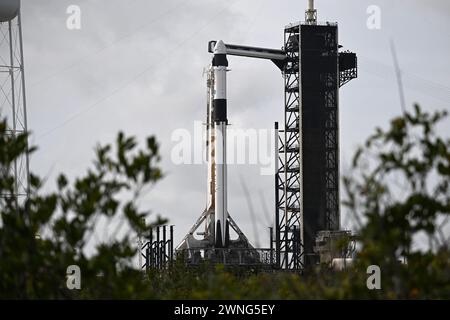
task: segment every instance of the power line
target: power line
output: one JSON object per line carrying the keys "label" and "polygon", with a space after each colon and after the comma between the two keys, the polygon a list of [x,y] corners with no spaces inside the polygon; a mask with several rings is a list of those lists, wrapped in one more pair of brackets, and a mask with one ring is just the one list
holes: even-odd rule
{"label": "power line", "polygon": [[108,94],[102,97],[84,109],[74,114],[68,118],[58,125],[48,130],[42,134],[37,138],[41,139],[49,135],[55,131],[65,126],[86,112],[89,111],[130,85],[145,74],[154,67],[161,65],[161,60],[166,60],[174,54],[182,45],[196,36],[200,32],[212,23],[220,15],[225,11],[235,4],[238,0],[236,0],[229,3],[226,7],[221,10],[215,15],[208,19],[206,24],[197,29],[186,38],[179,43],[167,54],[160,60],[156,63],[149,66],[132,78],[113,90]]}
{"label": "power line", "polygon": [[[409,88],[413,89],[436,99],[443,101],[447,103],[450,101],[450,88],[442,84],[429,80],[417,75],[407,71],[402,70],[402,75],[403,85]],[[362,60],[367,63],[361,63],[359,69],[364,72],[378,77],[384,79],[392,79],[386,75],[393,72],[392,67],[378,61],[373,60],[369,58],[362,56]],[[370,68],[373,66],[375,68]]]}
{"label": "power line", "polygon": [[86,61],[86,59],[96,55],[131,37],[139,31],[151,25],[165,17],[170,14],[174,11],[186,5],[193,0],[182,1],[182,0],[174,6],[168,10],[167,10],[155,18],[140,26],[132,31],[125,34],[113,41],[90,53],[82,57],[73,63],[68,65],[57,71],[45,77],[38,80],[30,85],[32,87],[36,86],[73,68]]}
{"label": "power line", "polygon": [[400,68],[398,61],[394,43],[394,42],[391,38],[390,44],[394,65],[397,81],[399,93],[400,101],[400,105],[402,110],[402,114],[406,113],[405,97],[404,90],[402,80],[402,76]]}

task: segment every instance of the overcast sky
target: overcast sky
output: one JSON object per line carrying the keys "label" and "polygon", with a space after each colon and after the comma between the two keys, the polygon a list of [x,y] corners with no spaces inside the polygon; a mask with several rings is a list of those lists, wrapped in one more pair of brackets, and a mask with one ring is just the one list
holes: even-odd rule
{"label": "overcast sky", "polygon": [[[161,145],[162,163],[166,176],[142,201],[143,206],[170,219],[176,226],[176,243],[182,238],[204,209],[206,197],[206,167],[201,165],[174,165],[170,159],[172,132],[180,127],[193,131],[194,121],[204,121],[206,110],[206,90],[202,70],[211,60],[206,48],[208,40],[221,39],[225,42],[275,48],[283,46],[283,26],[303,19],[307,0],[286,1],[264,0],[176,0],[160,1],[138,0],[22,0],[22,7],[28,110],[28,126],[32,133],[32,143],[40,148],[31,158],[31,170],[48,178],[47,188],[52,190],[57,172],[64,172],[73,177],[82,175],[93,159],[93,149],[97,142],[112,143],[119,129],[142,140],[149,135],[156,135]],[[340,90],[341,165],[345,168],[356,146],[370,134],[375,126],[386,124],[389,119],[401,112],[389,41],[394,40],[404,79],[407,107],[418,101],[426,109],[449,109],[450,93],[450,2],[446,0],[421,1],[415,0],[318,0],[317,5],[319,20],[339,22],[339,42],[346,49],[356,52],[359,58],[359,77]],[[280,72],[269,62],[230,56],[229,88],[228,93],[230,123],[236,128],[272,129],[274,121],[282,121],[283,83]],[[260,167],[234,165],[229,168],[229,211],[252,242],[256,240],[239,176],[246,180],[256,214],[259,241],[268,246],[268,227],[273,215],[274,197],[273,177],[260,175]],[[81,30],[68,30],[66,8],[71,4],[81,7]],[[368,5],[378,5],[381,9],[381,30],[369,30],[366,25]],[[448,136],[450,131],[448,127],[443,129]]]}

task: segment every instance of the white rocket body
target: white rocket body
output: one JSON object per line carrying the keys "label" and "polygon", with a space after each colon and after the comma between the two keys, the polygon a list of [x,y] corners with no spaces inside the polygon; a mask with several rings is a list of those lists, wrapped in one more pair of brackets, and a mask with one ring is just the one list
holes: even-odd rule
{"label": "white rocket body", "polygon": [[[213,108],[214,76],[213,72],[212,67],[208,71],[208,103],[207,126],[207,159],[208,167],[207,200],[207,204],[206,209],[213,212],[215,207],[215,128],[213,120],[212,122],[213,112]],[[209,227],[210,221],[208,216],[207,230]]]}
{"label": "white rocket body", "polygon": [[226,247],[228,243],[229,232],[228,228],[227,189],[227,175],[226,152],[226,127],[228,122],[227,117],[226,75],[228,63],[226,56],[226,49],[225,45],[222,41],[218,41],[214,49],[213,67],[214,73],[213,116],[215,134],[214,135],[215,194],[215,247]]}

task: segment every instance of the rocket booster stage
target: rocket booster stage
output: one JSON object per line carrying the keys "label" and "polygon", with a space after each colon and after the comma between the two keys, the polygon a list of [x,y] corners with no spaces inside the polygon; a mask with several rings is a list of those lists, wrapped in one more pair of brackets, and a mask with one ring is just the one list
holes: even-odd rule
{"label": "rocket booster stage", "polygon": [[[249,51],[253,58],[269,54],[269,59],[276,59],[273,52],[266,52],[270,49],[258,49],[255,53],[252,47],[242,47],[238,50],[230,51],[226,44],[222,41],[210,41],[208,45],[208,51],[213,54],[212,61],[208,69],[207,90],[207,133],[206,142],[208,165],[208,177],[206,207],[204,211],[177,248],[177,250],[188,250],[190,255],[194,259],[194,249],[247,248],[253,248],[244,234],[229,214],[227,203],[228,199],[227,172],[227,127],[228,123],[227,112],[227,70],[228,64],[227,55],[236,55],[237,51],[241,55]],[[230,240],[230,229],[235,233],[236,238]],[[198,231],[203,224],[205,231]],[[203,236],[200,240],[193,235]]]}
{"label": "rocket booster stage", "polygon": [[215,190],[215,247],[227,247],[229,235],[227,201],[227,176],[226,153],[226,127],[228,123],[227,116],[226,78],[226,75],[228,63],[226,55],[226,49],[225,45],[222,41],[218,41],[214,49],[214,55],[212,63],[214,74],[213,117],[215,132],[214,153],[215,161],[215,177],[216,181]]}

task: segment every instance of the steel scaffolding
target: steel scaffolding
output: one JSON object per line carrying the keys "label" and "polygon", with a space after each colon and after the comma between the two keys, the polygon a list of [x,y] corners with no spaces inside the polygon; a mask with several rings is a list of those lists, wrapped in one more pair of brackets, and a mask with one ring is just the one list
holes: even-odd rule
{"label": "steel scaffolding", "polygon": [[[25,92],[24,60],[23,56],[22,33],[20,13],[11,20],[4,22],[0,22],[0,115],[2,119],[6,117],[7,125],[7,133],[14,138],[19,135],[28,133],[27,124],[26,97]],[[15,180],[14,192],[11,194],[1,194],[1,198],[11,198],[16,199],[20,204],[29,194],[29,158],[28,153],[24,153],[15,160],[11,168],[0,168],[0,170],[8,170]]]}
{"label": "steel scaffolding", "polygon": [[339,53],[337,24],[333,23],[301,23],[288,25],[284,31],[284,50],[286,58],[283,70],[284,82],[284,128],[278,129],[278,123],[274,124],[278,139],[276,148],[277,160],[275,179],[275,225],[275,244],[277,265],[283,269],[299,270],[318,262],[318,255],[314,250],[315,240],[320,231],[335,231],[340,229],[339,181],[339,88],[357,76],[356,55],[350,52]]}
{"label": "steel scaffolding", "polygon": [[286,59],[283,72],[284,78],[284,129],[278,131],[278,125],[274,126],[278,132],[278,139],[277,154],[278,162],[276,176],[276,257],[279,267],[285,269],[302,269],[304,264],[303,243],[302,186],[302,167],[301,163],[302,143],[301,95],[300,74],[300,38],[299,25],[285,28],[284,37],[284,48]]}

